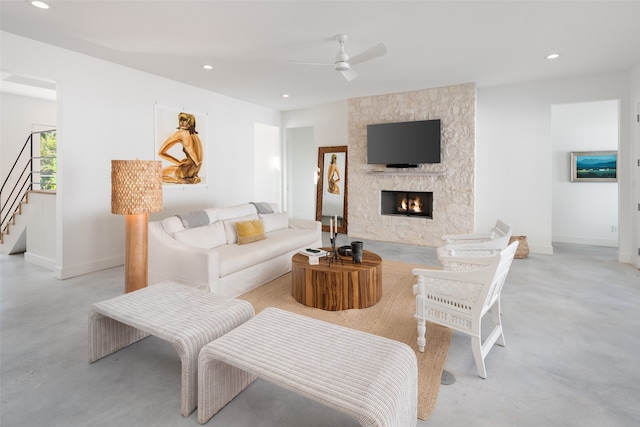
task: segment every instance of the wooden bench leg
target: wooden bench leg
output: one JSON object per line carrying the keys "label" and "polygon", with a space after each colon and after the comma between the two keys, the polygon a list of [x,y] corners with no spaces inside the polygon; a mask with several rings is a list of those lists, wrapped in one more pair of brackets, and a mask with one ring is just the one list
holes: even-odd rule
{"label": "wooden bench leg", "polygon": [[216,356],[209,353],[205,347],[200,351],[198,366],[198,423],[204,424],[244,389],[256,379],[254,375],[216,359]]}

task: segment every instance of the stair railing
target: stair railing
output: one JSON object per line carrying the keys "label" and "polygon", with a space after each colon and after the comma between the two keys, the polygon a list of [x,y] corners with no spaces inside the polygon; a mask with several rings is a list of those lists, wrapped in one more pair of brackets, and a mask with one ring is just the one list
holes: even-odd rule
{"label": "stair railing", "polygon": [[[13,216],[18,210],[22,201],[26,198],[28,191],[33,190],[34,183],[39,186],[40,182],[33,182],[33,176],[42,172],[34,170],[34,159],[51,159],[56,158],[51,156],[47,157],[34,156],[33,135],[48,132],[54,132],[55,129],[49,130],[33,132],[28,136],[2,185],[0,188],[0,201],[2,205],[0,209],[0,233],[5,231]],[[5,188],[9,182],[15,182],[8,195],[6,193]],[[29,146],[29,156],[25,157],[25,151]]]}

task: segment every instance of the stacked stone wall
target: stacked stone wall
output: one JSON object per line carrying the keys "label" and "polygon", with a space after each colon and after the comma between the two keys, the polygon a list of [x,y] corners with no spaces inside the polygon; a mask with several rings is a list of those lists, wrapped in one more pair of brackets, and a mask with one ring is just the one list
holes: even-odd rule
{"label": "stacked stone wall", "polygon": [[[474,232],[475,196],[474,182],[475,170],[475,141],[476,87],[474,83],[400,93],[350,99],[348,103],[348,231],[349,237],[436,247],[441,245],[442,234],[462,233]],[[415,169],[386,169],[381,165],[367,165],[367,152],[366,128],[369,124],[424,120],[441,119],[441,164],[424,164]],[[433,219],[424,218],[380,215],[381,190],[418,191],[433,191]],[[374,173],[383,169],[386,173]]]}

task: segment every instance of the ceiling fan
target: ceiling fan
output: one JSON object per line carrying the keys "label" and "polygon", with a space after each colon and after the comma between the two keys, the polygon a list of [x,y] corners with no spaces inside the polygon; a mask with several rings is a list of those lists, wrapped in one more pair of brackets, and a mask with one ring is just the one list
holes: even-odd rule
{"label": "ceiling fan", "polygon": [[373,47],[368,49],[353,57],[351,57],[345,52],[344,45],[348,37],[346,34],[340,34],[335,36],[335,40],[339,42],[339,51],[336,55],[334,63],[315,63],[297,62],[295,63],[306,65],[329,65],[333,66],[335,70],[340,72],[347,81],[355,79],[358,75],[352,66],[384,56],[387,54],[387,47],[383,42]]}

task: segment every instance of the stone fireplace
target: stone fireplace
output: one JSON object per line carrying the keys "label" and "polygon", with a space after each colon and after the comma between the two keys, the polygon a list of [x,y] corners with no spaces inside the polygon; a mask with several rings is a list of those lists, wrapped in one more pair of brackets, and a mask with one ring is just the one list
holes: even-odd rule
{"label": "stone fireplace", "polygon": [[[348,205],[349,215],[348,234],[351,239],[367,239],[435,247],[442,245],[441,236],[446,234],[469,233],[474,231],[475,185],[475,138],[476,92],[475,83],[457,85],[409,92],[348,99],[348,192],[349,196]],[[422,120],[441,119],[441,164],[421,164],[416,169],[387,168],[383,165],[367,165],[367,124]],[[407,202],[408,212],[396,211],[389,214],[382,212],[386,191],[395,191],[406,194],[406,198],[415,202]],[[431,193],[420,197],[421,210],[426,210],[428,214],[412,214],[411,208],[416,206],[414,194],[418,192]],[[395,211],[405,197],[396,195],[391,204]]]}
{"label": "stone fireplace", "polygon": [[433,218],[433,192],[391,191],[381,190],[381,215],[397,215],[413,217]]}

